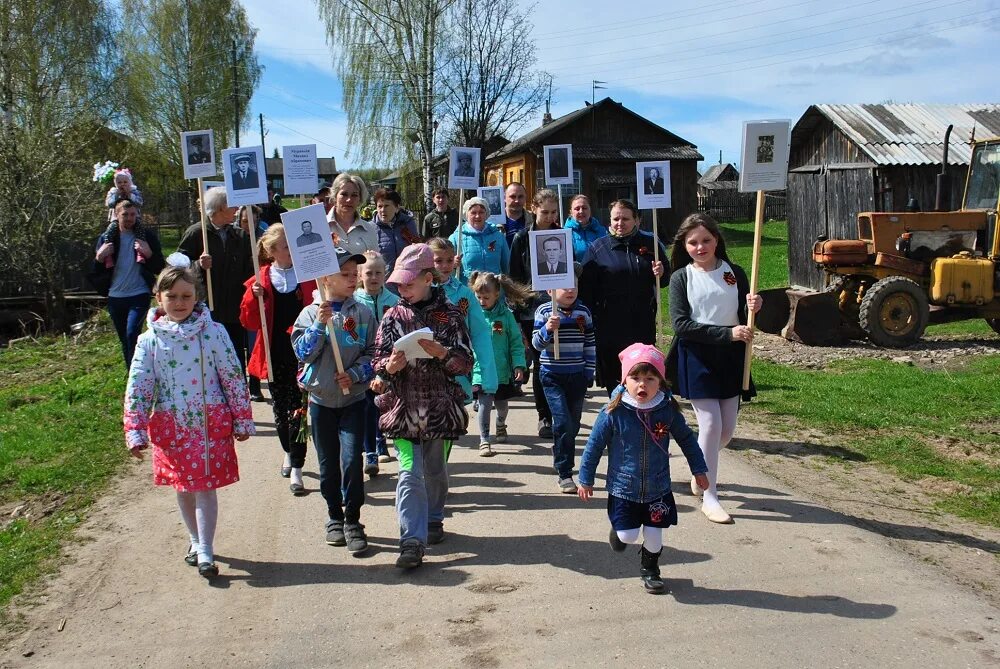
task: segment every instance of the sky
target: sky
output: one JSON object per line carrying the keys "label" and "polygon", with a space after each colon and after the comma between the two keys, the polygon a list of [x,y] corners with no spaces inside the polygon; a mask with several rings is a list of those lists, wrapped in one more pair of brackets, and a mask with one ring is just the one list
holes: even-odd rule
{"label": "sky", "polygon": [[[596,99],[608,96],[699,147],[709,165],[720,161],[738,163],[743,121],[765,119],[799,119],[810,105],[824,103],[1000,103],[1000,71],[994,46],[1000,33],[1000,0],[827,0],[653,1],[539,0],[530,14],[530,32],[538,58],[537,67],[554,76],[552,111],[554,118],[579,108],[591,100],[593,79],[605,82]],[[332,64],[325,30],[313,0],[242,0],[252,24],[258,29],[256,48],[265,72],[251,103],[252,125],[240,136],[243,146],[260,144],[259,114],[264,114],[266,152],[271,155],[275,146],[316,143],[319,157],[335,157],[339,169],[360,166],[347,145],[341,86]],[[541,124],[541,112],[517,133],[522,134]]]}

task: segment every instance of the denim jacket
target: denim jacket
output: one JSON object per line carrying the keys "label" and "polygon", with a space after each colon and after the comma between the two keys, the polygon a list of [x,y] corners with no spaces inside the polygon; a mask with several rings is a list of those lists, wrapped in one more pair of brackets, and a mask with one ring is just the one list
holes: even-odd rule
{"label": "denim jacket", "polygon": [[[579,472],[579,483],[593,487],[597,466],[606,448],[609,453],[607,488],[609,494],[619,498],[638,503],[650,502],[668,493],[671,487],[668,448],[670,435],[674,437],[685,456],[693,474],[705,473],[708,469],[694,433],[687,425],[683,416],[670,402],[670,395],[667,391],[656,407],[643,411],[621,401],[615,410],[609,413],[606,405],[600,413],[584,450]],[[612,393],[612,399],[625,391],[620,384]]]}

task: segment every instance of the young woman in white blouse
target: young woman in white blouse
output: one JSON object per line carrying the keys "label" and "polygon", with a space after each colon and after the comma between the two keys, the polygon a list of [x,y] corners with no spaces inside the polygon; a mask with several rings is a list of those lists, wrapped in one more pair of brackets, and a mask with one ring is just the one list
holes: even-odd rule
{"label": "young woman in white blouse", "polygon": [[[758,311],[762,305],[761,296],[749,294],[749,283],[743,269],[729,260],[718,224],[709,215],[697,213],[689,216],[682,222],[671,248],[670,315],[675,334],[668,358],[667,370],[675,393],[691,401],[698,424],[698,440],[708,467],[709,489],[703,493],[702,512],[714,523],[731,523],[731,518],[719,502],[717,491],[719,452],[731,440],[735,430],[740,399],[748,400],[756,394],[752,382],[748,391],[741,390],[745,347],[752,341],[753,331],[746,325],[748,310]],[[692,492],[697,495],[701,490],[692,482]]]}

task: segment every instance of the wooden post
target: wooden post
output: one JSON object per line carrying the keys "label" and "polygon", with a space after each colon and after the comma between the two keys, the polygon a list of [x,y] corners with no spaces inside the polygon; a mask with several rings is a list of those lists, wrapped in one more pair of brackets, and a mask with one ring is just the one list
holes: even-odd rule
{"label": "wooden post", "polygon": [[299,208],[303,208],[305,205],[305,199],[304,194],[299,194]]}
{"label": "wooden post", "polygon": [[[345,372],[342,356],[337,338],[333,326],[333,317],[327,323],[327,331],[334,355],[337,372],[341,373]],[[325,282],[326,277],[320,278],[320,290],[324,301],[328,301],[328,297]],[[350,395],[350,390],[345,388],[341,390],[344,395]]]}
{"label": "wooden post", "polygon": [[557,227],[563,228],[565,224],[564,208],[561,188],[563,184],[557,184],[557,190],[559,209],[559,223]]}
{"label": "wooden post", "polygon": [[[663,330],[662,321],[661,276],[655,274],[656,306],[656,331],[654,339],[654,343],[658,348],[659,344],[659,339]],[[654,206],[653,211],[653,219],[652,223],[654,246],[654,262],[660,262],[659,250],[657,210]]]}
{"label": "wooden post", "polygon": [[[765,205],[765,191],[757,191],[756,213],[754,231],[754,238],[752,254],[749,295],[757,294],[759,274],[759,260]],[[750,374],[752,354],[752,341],[747,343],[745,354],[742,389],[746,391],[750,386]],[[753,333],[755,321],[755,312],[748,309],[748,326]]]}
{"label": "wooden post", "polygon": [[[199,205],[203,245],[203,253],[208,253],[207,220],[204,199],[205,195],[202,178],[197,178],[197,185],[199,196]],[[211,269],[204,270],[205,274],[207,296],[208,304],[210,311],[214,311],[214,301],[211,277]]]}
{"label": "wooden post", "polygon": [[[553,332],[553,356],[555,360],[560,360],[559,347],[559,327]],[[555,300],[554,294],[553,293],[552,302],[552,315],[559,315],[558,310],[558,306]]]}
{"label": "wooden post", "polygon": [[[263,339],[263,343],[267,368],[267,382],[273,382],[273,373],[270,349],[269,333],[264,304],[263,294],[259,294],[257,299],[262,327],[259,334]],[[256,223],[252,206],[248,206],[244,209],[247,213],[248,227],[251,243],[251,255],[256,279],[258,284],[263,285],[262,276],[257,251],[257,241],[255,231]]]}

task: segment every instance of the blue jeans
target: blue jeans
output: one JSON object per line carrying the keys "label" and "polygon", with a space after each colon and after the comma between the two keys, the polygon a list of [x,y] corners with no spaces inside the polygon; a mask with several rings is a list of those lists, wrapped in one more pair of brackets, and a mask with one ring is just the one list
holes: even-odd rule
{"label": "blue jeans", "polygon": [[120,340],[126,368],[130,368],[138,337],[141,332],[150,304],[151,294],[145,293],[140,295],[125,297],[109,297],[107,306],[110,317]]}
{"label": "blue jeans", "polygon": [[[309,407],[312,438],[319,463],[320,491],[328,506],[329,518],[348,523],[357,523],[360,519],[360,511],[364,501],[362,446],[364,430],[364,402],[355,402],[343,408],[329,408],[310,401]],[[342,496],[342,481],[346,494]]]}
{"label": "blue jeans", "polygon": [[543,368],[540,375],[545,397],[552,414],[553,446],[554,467],[560,478],[568,478],[572,476],[575,462],[575,441],[580,429],[580,424],[586,392],[589,385],[584,372],[566,374],[549,372]]}
{"label": "blue jeans", "polygon": [[375,405],[374,400],[376,396],[371,390],[366,390],[365,408],[365,428],[364,449],[365,455],[388,455],[385,438],[378,426],[378,421],[380,413]]}
{"label": "blue jeans", "polygon": [[396,504],[401,534],[401,543],[411,540],[417,540],[424,546],[427,542],[428,523],[442,523],[444,518],[444,508],[448,490],[447,459],[452,446],[452,440],[436,439],[416,442],[398,438],[393,441],[397,449],[399,464],[399,474],[396,492]]}

